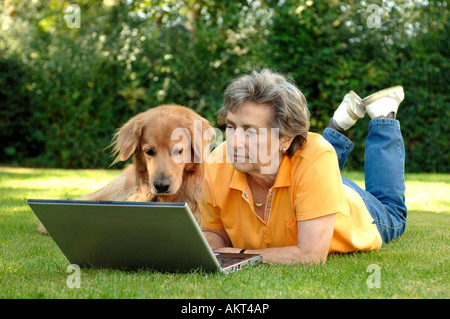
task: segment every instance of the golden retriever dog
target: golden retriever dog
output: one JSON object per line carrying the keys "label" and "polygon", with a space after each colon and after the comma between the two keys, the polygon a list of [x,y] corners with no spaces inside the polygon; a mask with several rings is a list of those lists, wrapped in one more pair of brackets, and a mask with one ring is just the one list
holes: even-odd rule
{"label": "golden retriever dog", "polygon": [[[113,138],[113,153],[117,156],[112,165],[120,161],[126,161],[133,155],[133,164],[128,165],[121,174],[104,187],[97,191],[79,198],[83,200],[105,200],[120,201],[187,202],[198,224],[201,224],[200,204],[204,175],[204,162],[209,154],[209,145],[214,135],[214,131],[208,121],[189,108],[177,105],[163,105],[148,110],[133,117],[117,131]],[[41,232],[47,233],[42,224],[38,227]]]}

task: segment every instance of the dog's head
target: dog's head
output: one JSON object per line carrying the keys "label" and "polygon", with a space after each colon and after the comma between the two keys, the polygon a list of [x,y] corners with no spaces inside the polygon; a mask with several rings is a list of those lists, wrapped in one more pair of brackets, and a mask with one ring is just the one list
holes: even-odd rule
{"label": "dog's head", "polygon": [[118,155],[113,164],[119,161],[125,161],[134,153],[137,178],[146,184],[150,193],[154,195],[174,195],[179,189],[187,174],[195,174],[202,169],[202,163],[209,154],[209,145],[214,132],[207,120],[188,108],[175,105],[163,105],[139,114],[132,118],[118,130],[113,139],[114,153]]}

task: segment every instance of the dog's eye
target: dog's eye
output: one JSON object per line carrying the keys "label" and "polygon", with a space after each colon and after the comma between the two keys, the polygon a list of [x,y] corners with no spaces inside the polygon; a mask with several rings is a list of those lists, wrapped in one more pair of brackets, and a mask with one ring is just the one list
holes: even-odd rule
{"label": "dog's eye", "polygon": [[154,156],[155,155],[155,151],[152,149],[148,149],[150,150],[146,150],[145,153],[150,156]]}

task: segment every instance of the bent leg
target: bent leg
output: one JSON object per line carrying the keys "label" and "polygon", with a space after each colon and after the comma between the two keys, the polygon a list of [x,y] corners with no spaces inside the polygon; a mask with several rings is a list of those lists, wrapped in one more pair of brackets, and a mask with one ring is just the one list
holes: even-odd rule
{"label": "bent leg", "polygon": [[327,127],[324,131],[322,135],[334,148],[336,152],[338,158],[339,166],[341,172],[348,157],[354,146],[352,142],[345,136],[337,131],[331,128]]}
{"label": "bent leg", "polygon": [[[403,234],[406,224],[407,209],[405,203],[405,192],[404,169],[405,153],[403,139],[400,130],[400,125],[398,121],[393,119],[373,119],[369,124],[369,132],[366,138],[365,161],[365,179],[366,191],[350,180],[343,178],[343,183],[351,187],[361,196],[381,235],[384,244],[389,242]],[[326,128],[322,135],[334,148],[337,154],[340,169],[342,169],[353,147],[353,143],[342,134],[331,128]]]}
{"label": "bent leg", "polygon": [[404,174],[405,152],[404,144],[400,129],[400,122],[394,119],[379,118],[371,120],[369,124],[369,132],[366,138],[365,153],[365,182],[366,190],[370,196],[365,201],[369,211],[374,219],[384,242],[388,242],[403,234],[406,224],[407,209],[405,202],[405,181]]}

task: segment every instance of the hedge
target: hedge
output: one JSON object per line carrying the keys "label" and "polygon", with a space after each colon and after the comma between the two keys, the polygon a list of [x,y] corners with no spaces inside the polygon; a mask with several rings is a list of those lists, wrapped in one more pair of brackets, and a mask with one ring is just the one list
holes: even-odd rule
{"label": "hedge", "polygon": [[[291,75],[307,98],[311,112],[311,131],[322,132],[334,110],[348,91],[353,90],[363,97],[383,88],[403,84],[406,96],[398,112],[407,151],[406,171],[450,173],[448,141],[450,111],[448,95],[449,32],[448,11],[446,3],[432,2],[411,4],[400,2],[393,6],[380,6],[381,28],[369,28],[367,21],[371,13],[364,1],[235,1],[231,2],[207,1],[178,1],[150,4],[146,1],[116,2],[83,1],[80,5],[81,28],[69,28],[64,18],[69,1],[55,1],[46,5],[30,3],[0,5],[2,16],[0,42],[0,163],[10,165],[70,168],[107,168],[112,161],[107,148],[116,129],[137,113],[161,104],[174,103],[188,106],[207,118],[215,127],[217,110],[221,107],[223,90],[232,79],[255,68],[268,67]],[[359,121],[347,134],[356,144],[347,164],[347,169],[362,170],[364,163],[364,143],[368,118]]]}

